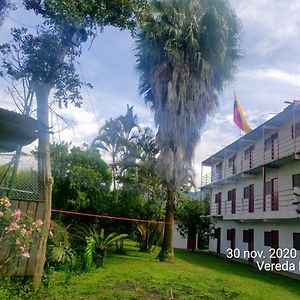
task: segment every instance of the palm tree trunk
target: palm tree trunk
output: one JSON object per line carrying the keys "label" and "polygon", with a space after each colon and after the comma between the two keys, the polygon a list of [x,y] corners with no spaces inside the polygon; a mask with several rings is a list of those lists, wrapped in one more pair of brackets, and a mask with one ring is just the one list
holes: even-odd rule
{"label": "palm tree trunk", "polygon": [[165,225],[163,242],[161,250],[159,257],[160,261],[163,261],[174,262],[175,258],[174,257],[173,240],[174,228],[174,215],[175,211],[176,195],[176,190],[173,186],[168,186],[167,189],[167,200],[166,209],[165,220],[166,224]]}
{"label": "palm tree trunk", "polygon": [[51,173],[50,154],[49,133],[48,129],[49,125],[48,120],[48,99],[51,88],[49,85],[39,83],[36,87],[37,109],[37,119],[46,127],[39,131],[38,165],[39,176],[39,180],[41,189],[40,191],[44,200],[44,204],[45,206],[44,211],[43,224],[41,236],[39,240],[39,245],[37,254],[37,258],[33,280],[33,288],[39,288],[41,281],[45,262],[46,248],[47,241],[49,229],[49,224],[51,217],[52,188],[53,183],[53,179]]}

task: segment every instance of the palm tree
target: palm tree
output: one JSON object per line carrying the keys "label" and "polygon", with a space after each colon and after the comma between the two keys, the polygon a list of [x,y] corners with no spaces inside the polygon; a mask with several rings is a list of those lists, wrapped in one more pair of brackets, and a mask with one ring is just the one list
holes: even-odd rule
{"label": "palm tree", "polygon": [[101,128],[98,135],[94,140],[91,147],[97,148],[103,150],[111,155],[112,161],[111,165],[113,178],[113,189],[116,193],[117,183],[116,181],[118,176],[118,166],[123,167],[132,164],[133,157],[132,152],[136,152],[135,151],[133,143],[137,136],[135,131],[138,127],[137,115],[133,113],[133,106],[127,105],[127,110],[126,114],[119,117],[115,119],[111,119],[105,122],[105,123]]}
{"label": "palm tree", "polygon": [[152,14],[141,24],[141,29],[136,38],[137,69],[140,75],[140,92],[153,111],[156,124],[158,128],[157,139],[160,151],[158,159],[159,172],[167,188],[166,221],[164,239],[160,256],[160,260],[174,260],[173,241],[174,213],[177,193],[177,189],[186,181],[190,172],[195,147],[200,138],[202,128],[206,121],[207,116],[215,109],[218,103],[218,95],[227,81],[231,79],[239,56],[240,25],[238,18],[227,0],[152,0]]}

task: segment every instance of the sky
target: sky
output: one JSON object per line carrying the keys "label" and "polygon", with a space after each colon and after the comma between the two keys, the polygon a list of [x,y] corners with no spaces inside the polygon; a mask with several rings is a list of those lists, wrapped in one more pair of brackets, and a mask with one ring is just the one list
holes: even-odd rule
{"label": "sky", "polygon": [[[194,164],[197,185],[200,185],[201,162],[208,157],[241,136],[238,128],[233,122],[233,93],[235,89],[251,128],[256,127],[286,106],[285,102],[300,98],[299,92],[300,86],[300,0],[230,0],[232,5],[241,21],[242,29],[241,51],[243,56],[240,62],[233,81],[227,84],[219,97],[219,106],[215,113],[209,117],[205,126],[202,130],[202,137],[195,151]],[[125,113],[127,104],[134,106],[134,110],[143,126],[155,127],[152,114],[138,93],[138,86],[139,78],[135,69],[134,42],[129,32],[109,27],[99,34],[90,46],[89,41],[84,47],[82,55],[78,61],[77,68],[81,79],[92,84],[94,89],[83,88],[82,92],[84,99],[82,107],[78,108],[70,106],[66,109],[59,110],[56,106],[52,107],[61,115],[71,121],[72,127],[62,130],[66,126],[54,116],[50,116],[55,131],[60,131],[51,136],[51,141],[67,141],[77,145],[90,142],[95,138],[100,127],[106,119],[113,118]],[[40,21],[31,14],[20,9],[9,14],[0,30],[0,43],[9,42],[10,28],[24,26],[34,27]],[[6,91],[7,82],[0,80],[0,106],[5,108],[14,109],[12,101]]]}

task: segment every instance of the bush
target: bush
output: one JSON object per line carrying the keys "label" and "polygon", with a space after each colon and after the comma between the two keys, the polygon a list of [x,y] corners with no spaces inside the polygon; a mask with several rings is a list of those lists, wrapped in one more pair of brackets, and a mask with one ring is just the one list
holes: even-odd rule
{"label": "bush", "polygon": [[39,232],[42,224],[41,220],[34,221],[24,213],[22,213],[19,209],[11,210],[11,205],[10,200],[6,197],[2,197],[4,198],[0,198],[0,251],[1,255],[0,260],[0,272],[5,268],[10,268],[13,264],[14,261],[20,257],[30,258],[29,249],[30,246],[33,241],[33,237],[34,233]]}

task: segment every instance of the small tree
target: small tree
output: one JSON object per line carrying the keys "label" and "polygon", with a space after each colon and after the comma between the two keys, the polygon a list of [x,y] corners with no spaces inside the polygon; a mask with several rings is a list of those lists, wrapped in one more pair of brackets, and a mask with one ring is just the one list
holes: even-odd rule
{"label": "small tree", "polygon": [[[210,211],[209,200],[206,196],[203,200],[191,198],[192,197],[182,194],[179,197],[178,204],[176,210],[175,217],[178,228],[180,233],[183,237],[192,238],[198,234],[198,247],[205,248],[208,244],[208,239],[210,232],[210,220],[209,215]],[[191,247],[193,251],[194,249],[193,241]]]}
{"label": "small tree", "polygon": [[110,202],[111,198],[110,196],[111,174],[108,166],[101,158],[98,151],[85,146],[81,147],[74,147],[69,150],[69,145],[64,142],[59,144],[51,144],[50,148],[51,152],[51,163],[54,180],[53,193],[53,207],[59,209],[70,209],[105,214],[109,212]]}

